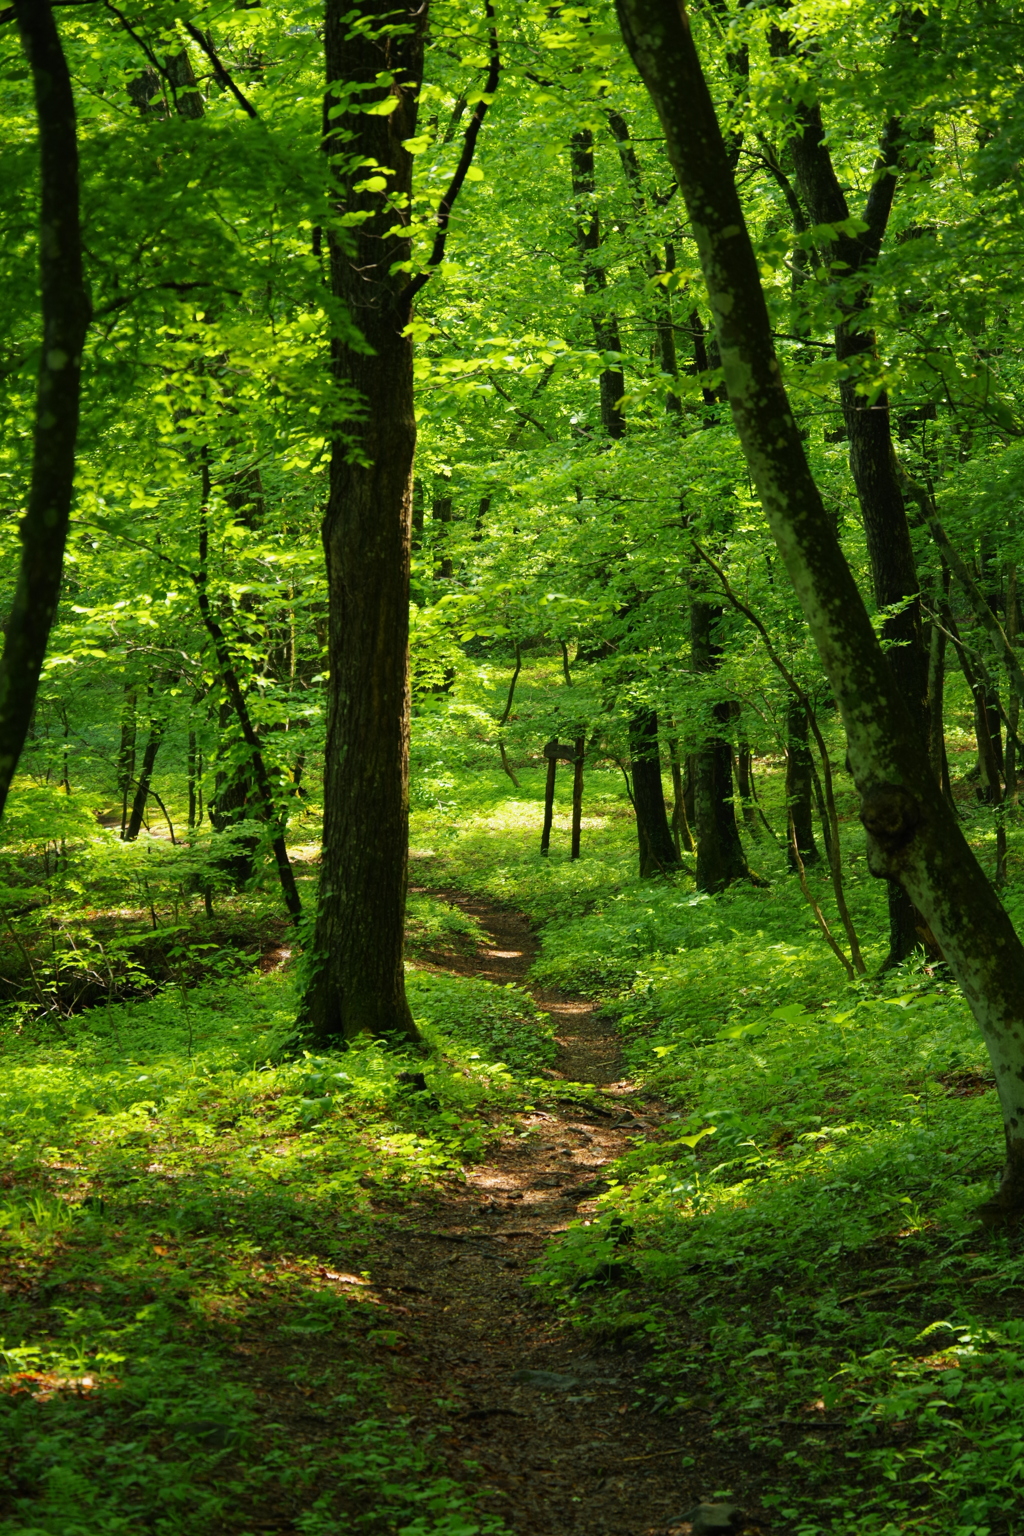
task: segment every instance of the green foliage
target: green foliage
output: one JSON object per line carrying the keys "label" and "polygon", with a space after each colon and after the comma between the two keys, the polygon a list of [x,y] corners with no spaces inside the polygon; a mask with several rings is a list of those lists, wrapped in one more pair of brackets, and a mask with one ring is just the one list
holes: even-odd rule
{"label": "green foliage", "polygon": [[513,985],[500,987],[480,979],[462,979],[443,974],[412,971],[407,978],[407,991],[414,1016],[425,1025],[426,1039],[449,1052],[456,1052],[468,1065],[483,1060],[507,1066],[518,1072],[535,1072],[553,1062],[555,1051],[552,1028],[525,991]]}
{"label": "green foliage", "polygon": [[439,1470],[434,1450],[389,1409],[387,1311],[363,1296],[360,1255],[382,1199],[403,1202],[478,1154],[493,1133],[486,1111],[507,1105],[513,1081],[507,1069],[492,1069],[493,1045],[543,1031],[530,1008],[499,989],[442,978],[448,989],[422,998],[442,1037],[454,1031],[460,985],[470,994],[455,1053],[429,1063],[429,1093],[412,1092],[399,1075],[414,1062],[374,1046],[271,1064],[276,1039],[293,1027],[294,1000],[288,978],[278,973],[241,984],[169,988],[150,1001],[114,1004],[75,1015],[62,1038],[13,1022],[2,1037],[4,1068],[0,1102],[0,1263],[10,1277],[0,1358],[0,1520],[5,1528],[46,1532],[214,1531],[229,1518],[246,1531],[262,1506],[286,1502],[300,1529],[323,1536],[355,1529],[403,1531],[419,1536],[481,1536],[499,1526],[473,1514],[473,1498]]}

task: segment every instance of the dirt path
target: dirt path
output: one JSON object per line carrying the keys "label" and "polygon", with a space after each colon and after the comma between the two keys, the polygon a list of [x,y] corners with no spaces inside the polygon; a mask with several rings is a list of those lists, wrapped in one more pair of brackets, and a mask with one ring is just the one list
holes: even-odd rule
{"label": "dirt path", "polygon": [[[466,1463],[475,1464],[486,1502],[519,1535],[654,1536],[691,1529],[680,1518],[697,1502],[729,1486],[729,1456],[710,1444],[701,1414],[674,1420],[635,1407],[642,1378],[638,1356],[581,1341],[525,1281],[550,1240],[590,1206],[607,1165],[627,1149],[629,1136],[657,1127],[657,1105],[642,1102],[621,1072],[617,1039],[592,1004],[531,987],[538,1004],[553,1017],[559,1046],[556,1072],[563,1078],[600,1085],[607,1108],[582,1110],[570,1103],[518,1117],[530,1135],[507,1138],[460,1184],[410,1213],[412,1230],[404,1229],[371,1265],[376,1287],[406,1308],[405,1392],[415,1429],[450,1425],[443,1437],[454,1477],[467,1480]],[[523,986],[538,945],[523,917],[450,892],[439,893],[479,920],[491,940],[473,956],[428,956],[441,968]]]}

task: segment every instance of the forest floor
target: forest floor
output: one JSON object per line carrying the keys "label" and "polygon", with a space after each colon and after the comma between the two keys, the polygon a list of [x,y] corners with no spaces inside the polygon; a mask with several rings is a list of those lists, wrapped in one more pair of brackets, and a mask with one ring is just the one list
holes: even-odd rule
{"label": "forest floor", "polygon": [[[693,1527],[682,1517],[703,1500],[725,1493],[739,1480],[750,1488],[750,1471],[715,1440],[700,1411],[679,1420],[635,1406],[643,1369],[636,1351],[586,1345],[530,1287],[530,1273],[552,1239],[595,1207],[605,1171],[629,1149],[631,1136],[657,1141],[662,1105],[623,1076],[619,1036],[594,1003],[530,984],[529,972],[540,946],[525,916],[455,891],[430,891],[473,918],[486,938],[470,954],[422,953],[420,964],[527,989],[554,1025],[558,1054],[546,1076],[597,1087],[601,1105],[569,1097],[515,1117],[530,1135],[506,1136],[457,1183],[405,1210],[407,1223],[370,1254],[375,1286],[402,1295],[408,1312],[403,1329],[413,1426],[451,1425],[442,1436],[453,1478],[478,1466],[484,1506],[503,1518],[519,1536],[556,1536],[575,1531],[621,1536],[685,1535]],[[746,1533],[768,1531],[749,1509]]]}
{"label": "forest floor", "polygon": [[[978,1226],[1003,1154],[992,1072],[963,999],[944,973],[916,959],[893,975],[845,981],[773,843],[756,845],[773,885],[702,897],[687,879],[640,881],[619,785],[593,786],[584,859],[536,851],[543,772],[513,802],[499,776],[437,785],[415,827],[406,990],[430,1053],[372,1040],[313,1054],[294,1033],[302,969],[272,894],[224,895],[213,921],[184,897],[179,849],[82,841],[75,859],[7,861],[12,896],[0,970],[15,992],[0,1029],[0,1529],[21,1536],[688,1536],[685,1515],[700,1501],[737,1506],[746,1536],[1019,1536],[1024,1466],[1024,1254],[1019,1234]],[[884,897],[851,846],[847,889],[872,973],[885,949]],[[977,810],[972,825],[984,857],[992,857],[991,815]],[[1024,834],[1012,827],[1013,871],[1024,873]],[[1024,927],[1024,879],[1005,898]],[[49,960],[57,929],[70,935],[61,964]],[[48,893],[38,910],[24,898],[25,882]]]}

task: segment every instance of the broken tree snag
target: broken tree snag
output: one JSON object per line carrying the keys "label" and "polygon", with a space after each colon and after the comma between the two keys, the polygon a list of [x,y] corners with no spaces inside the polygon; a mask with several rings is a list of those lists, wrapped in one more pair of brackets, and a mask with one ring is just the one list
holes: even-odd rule
{"label": "broken tree snag", "polygon": [[[553,822],[553,811],[557,762],[562,761],[575,763],[577,756],[577,745],[561,743],[554,739],[545,744],[543,751],[547,764],[544,819],[540,852],[545,857],[549,852],[551,831]],[[575,809],[575,783],[574,785],[574,811]]]}
{"label": "broken tree snag", "polygon": [[584,774],[585,739],[581,736],[576,739],[574,747],[574,764],[571,845],[570,860],[577,860],[580,856],[581,827]]}
{"label": "broken tree snag", "polygon": [[557,756],[549,749],[557,748],[557,742],[549,742],[543,750],[547,761],[544,814],[540,851],[542,856],[547,856],[549,852],[552,825],[557,763]]}
{"label": "broken tree snag", "polygon": [[737,432],[757,492],[843,715],[852,770],[864,800],[875,871],[894,873],[933,931],[971,1008],[993,1063],[1003,1117],[1007,1156],[999,1192],[987,1209],[994,1219],[1024,1211],[1024,946],[968,844],[931,770],[926,742],[907,712],[809,468],[801,435],[780,374],[760,274],[722,134],[683,6],[676,0],[616,0],[625,41],[655,105],[699,253]]}

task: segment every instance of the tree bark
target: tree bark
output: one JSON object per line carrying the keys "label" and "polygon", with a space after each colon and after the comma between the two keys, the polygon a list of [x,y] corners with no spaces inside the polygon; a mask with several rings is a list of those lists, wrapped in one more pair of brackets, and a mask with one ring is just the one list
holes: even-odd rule
{"label": "tree bark", "polygon": [[167,718],[155,717],[151,720],[150,728],[138,776],[130,814],[123,836],[125,842],[136,840],[142,827],[146,806],[151,790],[153,773],[157,756],[167,725]]}
{"label": "tree bark", "polygon": [[[340,387],[361,400],[361,414],[332,448],[329,501],[322,529],[329,589],[329,693],[324,783],[324,820],[319,897],[310,976],[302,1008],[314,1041],[325,1046],[365,1034],[420,1039],[404,992],[403,937],[407,877],[409,704],[408,633],[412,468],[416,433],[413,406],[412,342],[407,335],[411,243],[397,211],[411,194],[413,159],[402,143],[415,133],[428,5],[402,15],[398,29],[393,0],[360,0],[354,11],[344,0],[327,0],[325,30],[326,79],[324,147],[332,162],[334,218],[328,228],[332,295],[344,305],[367,345],[358,349],[337,335],[332,342],[332,370]],[[384,188],[365,168],[386,167]],[[366,111],[395,99],[397,106],[383,113]],[[344,95],[333,95],[333,82],[344,82]]]}
{"label": "tree bark", "polygon": [[[875,355],[876,339],[873,329],[862,322],[873,295],[869,273],[884,240],[896,184],[895,174],[904,137],[900,120],[892,117],[885,126],[875,167],[875,179],[863,212],[864,231],[855,235],[837,233],[823,254],[836,263],[844,278],[860,278],[855,294],[839,298],[840,318],[835,331],[836,360],[841,365],[840,399],[849,447],[850,467],[859,498],[878,608],[901,604],[899,612],[886,618],[881,633],[892,645],[886,656],[916,729],[927,739],[928,650],[922,627],[918,577],[892,436],[888,396],[885,390],[869,398],[857,392],[863,376],[858,363]],[[814,225],[834,225],[850,220],[850,211],[827,147],[820,111],[817,103],[798,107],[799,132],[790,140],[798,183]],[[883,970],[907,959],[919,942],[920,918],[897,882],[889,882],[890,947]],[[777,31],[774,42],[786,52],[789,39]]]}
{"label": "tree bark", "polygon": [[976,1018],[993,1062],[1005,1129],[1006,1159],[999,1193],[986,1212],[994,1218],[1024,1208],[1024,947],[966,841],[931,772],[926,743],[907,716],[906,703],[887,664],[809,468],[797,423],[781,379],[756,259],[713,105],[684,10],[677,0],[616,0],[625,40],[662,121],[669,155],[688,210],[718,333],[733,419],[758,493],[843,715],[873,874],[899,880],[929,922]]}
{"label": "tree bark", "polygon": [[646,710],[633,715],[628,722],[634,807],[637,821],[640,876],[645,878],[669,872],[680,866],[668,819],[663,790],[658,739],[658,719],[655,710]]}
{"label": "tree bark", "polygon": [[788,848],[790,869],[797,870],[797,853],[802,867],[819,863],[820,856],[814,838],[812,801],[813,793],[813,762],[809,745],[809,729],[805,710],[799,700],[791,699],[787,711],[787,757],[786,790],[790,821],[790,837]]}
{"label": "tree bark", "polygon": [[[695,754],[694,800],[697,859],[696,885],[699,891],[716,892],[735,880],[749,878],[750,873],[742,846],[735,814],[732,747],[726,732],[731,716],[730,703],[724,700],[711,708],[714,722],[724,728],[708,735]],[[722,649],[714,637],[714,627],[721,618],[722,608],[694,599],[690,608],[692,661],[695,671],[706,674],[715,671],[719,664]]]}
{"label": "tree bark", "polygon": [[[607,287],[607,275],[598,255],[601,244],[600,219],[596,199],[593,135],[590,129],[583,129],[573,135],[570,148],[573,192],[577,212],[576,243],[581,260],[584,292],[592,302],[591,318],[596,346],[602,352],[622,352],[617,318],[600,300]],[[610,437],[621,438],[625,429],[625,418],[620,406],[625,392],[624,377],[621,366],[609,365],[600,374],[600,395],[602,424]]]}
{"label": "tree bark", "polygon": [[584,784],[585,737],[577,737],[574,744],[575,751],[572,802],[572,815],[570,860],[575,862],[580,856],[583,790]]}
{"label": "tree bark", "polygon": [[129,798],[135,774],[137,725],[136,714],[136,691],[134,685],[127,684],[122,711],[120,738],[117,762],[117,783],[121,807],[120,824],[120,835],[124,840],[129,814]]}
{"label": "tree bark", "polygon": [[21,558],[0,661],[0,816],[29,730],[48,640],[59,597],[72,498],[80,404],[81,355],[90,318],[90,305],[83,279],[79,200],[76,118],[70,78],[52,8],[42,0],[14,0],[15,17],[32,76],[38,127],[40,159],[39,261],[42,337],[36,394],[32,465],[27,508],[20,526]]}

